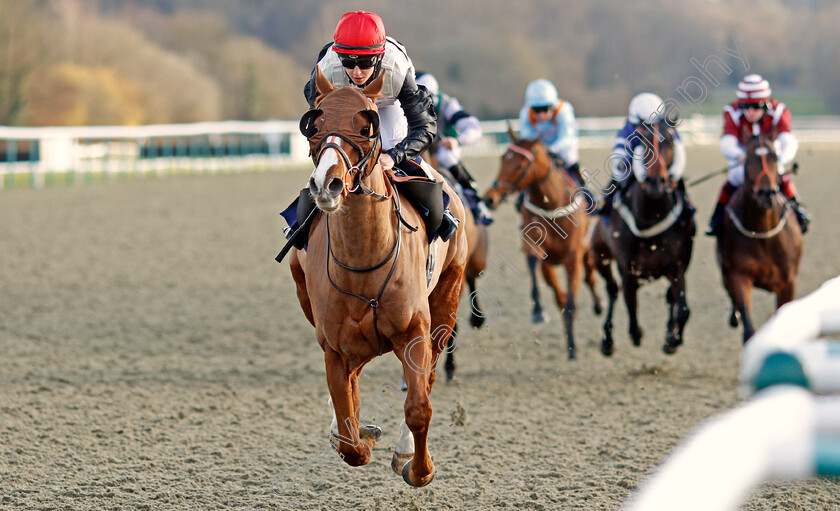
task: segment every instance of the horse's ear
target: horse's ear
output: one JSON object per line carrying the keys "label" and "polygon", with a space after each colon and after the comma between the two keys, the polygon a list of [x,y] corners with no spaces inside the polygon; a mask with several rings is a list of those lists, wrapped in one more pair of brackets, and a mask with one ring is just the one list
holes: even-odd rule
{"label": "horse's ear", "polygon": [[383,88],[386,70],[383,70],[381,74],[367,86],[363,89],[363,93],[368,97],[372,99],[380,96],[381,92]]}
{"label": "horse's ear", "polygon": [[519,140],[514,131],[510,122],[507,123],[508,129],[507,133],[510,139],[511,143],[515,144],[519,142]]}
{"label": "horse's ear", "polygon": [[315,82],[317,94],[316,99],[321,96],[333,90],[334,88],[333,84],[326,77],[321,71],[319,67],[316,64],[316,76]]}
{"label": "horse's ear", "polygon": [[353,118],[353,126],[355,131],[371,140],[375,139],[379,136],[380,120],[378,112],[371,109],[367,109],[356,113]]}

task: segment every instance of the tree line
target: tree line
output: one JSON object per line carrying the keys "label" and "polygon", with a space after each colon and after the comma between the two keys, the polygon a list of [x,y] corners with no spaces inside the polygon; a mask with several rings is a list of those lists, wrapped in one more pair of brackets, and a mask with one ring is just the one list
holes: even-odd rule
{"label": "tree line", "polygon": [[[679,100],[680,91],[696,96],[702,92],[690,78],[702,78],[707,94],[694,107],[706,112],[720,112],[721,103],[733,97],[735,84],[747,72],[759,72],[771,80],[775,94],[800,111],[811,113],[840,113],[840,33],[835,26],[840,16],[840,2],[833,0],[735,0],[720,2],[705,0],[649,0],[644,2],[551,0],[426,0],[418,2],[323,0],[258,2],[247,0],[0,0],[0,125],[63,125],[172,123],[229,119],[252,120],[297,118],[307,108],[301,92],[319,49],[330,39],[337,20],[346,10],[363,9],[380,13],[389,33],[405,44],[417,68],[435,73],[444,90],[456,96],[468,110],[487,120],[516,116],[528,81],[541,77],[551,79],[580,115],[622,115],[632,94],[646,89]],[[746,62],[723,51],[738,47]],[[702,76],[703,63],[711,78]]]}

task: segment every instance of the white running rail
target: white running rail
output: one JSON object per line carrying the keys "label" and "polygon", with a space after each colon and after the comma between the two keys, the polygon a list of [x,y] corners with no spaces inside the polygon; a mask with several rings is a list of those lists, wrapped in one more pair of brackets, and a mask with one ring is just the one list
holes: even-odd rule
{"label": "white running rail", "polygon": [[840,476],[840,343],[820,337],[840,334],[840,276],[828,281],[810,295],[783,306],[746,344],[741,356],[740,389],[744,394],[756,393],[752,400],[701,425],[690,436],[640,488],[623,507],[623,511],[710,511],[736,510],[752,488],[766,481],[788,481],[820,476]]}

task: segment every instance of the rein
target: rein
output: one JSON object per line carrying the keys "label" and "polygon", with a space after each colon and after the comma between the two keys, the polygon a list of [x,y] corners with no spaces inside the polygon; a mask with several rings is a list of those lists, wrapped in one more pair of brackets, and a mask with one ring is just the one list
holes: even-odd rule
{"label": "rein", "polygon": [[745,237],[753,239],[769,239],[774,237],[782,231],[786,225],[792,209],[786,205],[782,200],[777,197],[777,201],[783,206],[784,212],[777,225],[770,230],[761,232],[747,229],[745,227],[731,207],[728,204],[725,209],[726,213],[732,221],[738,231]]}
{"label": "rein", "polygon": [[[349,188],[346,179],[344,193],[361,193],[379,200],[391,199],[394,206],[394,212],[398,220],[395,228],[397,235],[394,245],[389,253],[384,259],[373,265],[365,267],[353,267],[338,260],[332,249],[329,219],[329,215],[326,216],[327,258],[326,265],[326,271],[328,280],[333,288],[344,294],[358,298],[368,304],[373,309],[373,321],[379,349],[379,356],[383,355],[384,349],[382,337],[378,327],[378,308],[380,300],[388,284],[394,273],[399,257],[401,245],[401,234],[400,223],[413,231],[417,231],[419,227],[414,227],[407,223],[401,212],[401,202],[399,194],[389,175],[386,171],[385,176],[386,187],[390,190],[384,195],[380,194],[367,187],[362,181],[364,176],[360,176],[355,187]],[[331,260],[341,268],[354,273],[364,273],[373,271],[383,266],[389,261],[393,261],[386,277],[375,297],[371,298],[346,290],[337,285],[332,278],[330,271],[330,264]],[[333,141],[329,141],[318,151],[319,157],[329,146],[334,148],[342,155],[349,168],[351,165],[349,159],[341,147]],[[359,170],[370,158],[376,148],[376,143],[373,148],[360,162],[355,165],[345,174],[345,179],[351,170],[355,169],[351,178],[359,174]],[[342,138],[340,135],[330,135]]]}
{"label": "rein", "polygon": [[[328,279],[333,288],[347,295],[355,297],[365,302],[372,308],[374,328],[376,333],[380,357],[384,351],[382,337],[378,328],[378,310],[379,302],[389,281],[392,277],[398,261],[401,245],[401,235],[400,222],[397,222],[395,229],[397,233],[396,241],[388,255],[378,263],[367,267],[352,267],[343,263],[337,259],[332,249],[329,222],[329,214],[326,218],[327,252],[326,271]],[[374,298],[367,298],[359,294],[344,289],[337,285],[332,278],[330,271],[330,260],[334,261],[339,267],[354,273],[364,273],[372,271],[381,267],[393,258],[393,261],[387,275],[377,294]],[[398,195],[395,188],[392,198],[397,216],[401,219]]]}

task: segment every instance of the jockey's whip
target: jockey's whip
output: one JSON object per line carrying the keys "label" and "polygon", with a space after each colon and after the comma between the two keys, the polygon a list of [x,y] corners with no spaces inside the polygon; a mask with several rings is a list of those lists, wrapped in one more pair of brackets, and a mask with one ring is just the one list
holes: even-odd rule
{"label": "jockey's whip", "polygon": [[303,233],[308,232],[311,221],[319,210],[317,207],[312,209],[312,210],[304,221],[292,234],[285,245],[275,259],[280,264],[284,258],[294,245],[295,242]]}
{"label": "jockey's whip", "polygon": [[[687,186],[692,187],[716,176],[728,172],[731,167],[725,167],[701,177],[688,183]],[[798,162],[794,162],[791,168],[791,172],[794,174],[798,174],[798,169],[799,167]]]}
{"label": "jockey's whip", "polygon": [[708,174],[692,181],[687,184],[688,187],[692,187],[710,179],[713,177],[726,173],[730,170],[728,166]]}

